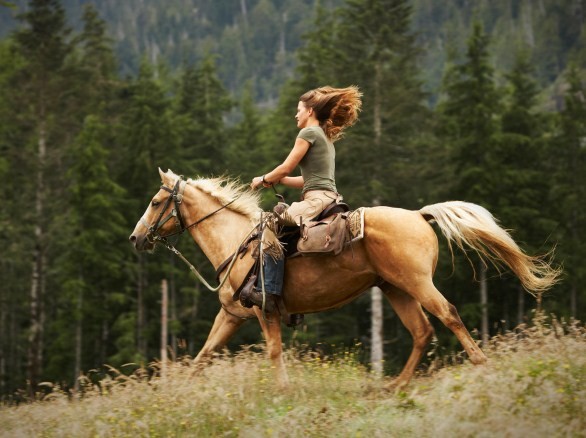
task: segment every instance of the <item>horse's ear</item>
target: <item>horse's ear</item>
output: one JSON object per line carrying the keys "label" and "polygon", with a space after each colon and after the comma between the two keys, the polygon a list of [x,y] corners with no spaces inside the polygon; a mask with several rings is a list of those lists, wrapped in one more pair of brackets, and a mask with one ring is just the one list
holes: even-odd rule
{"label": "horse's ear", "polygon": [[158,169],[161,179],[161,182],[165,183],[167,178],[167,176],[165,172],[164,173],[160,167]]}

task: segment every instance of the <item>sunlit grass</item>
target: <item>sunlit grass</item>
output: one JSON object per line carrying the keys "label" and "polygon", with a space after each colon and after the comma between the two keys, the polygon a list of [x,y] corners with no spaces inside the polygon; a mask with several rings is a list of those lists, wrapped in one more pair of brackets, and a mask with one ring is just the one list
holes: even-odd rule
{"label": "sunlit grass", "polygon": [[170,364],[165,376],[140,370],[128,377],[113,370],[99,388],[87,381],[83,396],[71,399],[56,388],[44,401],[10,407],[0,407],[0,436],[80,437],[109,436],[237,436],[246,437],[269,436],[338,436],[342,437],[437,436],[477,437],[482,436],[586,436],[586,330],[579,324],[545,323],[541,317],[534,325],[493,339],[486,349],[489,365],[476,367],[467,362],[461,365],[445,366],[431,373],[419,375],[405,391],[395,394],[381,389],[384,383],[371,376],[351,351],[344,351],[331,358],[289,350],[286,357],[292,386],[284,391],[275,388],[271,364],[262,352],[247,350],[234,355],[221,355],[199,375],[194,375],[194,368],[187,363]]}

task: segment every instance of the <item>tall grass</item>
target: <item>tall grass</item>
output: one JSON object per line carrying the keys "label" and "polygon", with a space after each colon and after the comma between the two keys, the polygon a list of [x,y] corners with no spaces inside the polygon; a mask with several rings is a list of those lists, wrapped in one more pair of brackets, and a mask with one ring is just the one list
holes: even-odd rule
{"label": "tall grass", "polygon": [[418,375],[406,391],[395,394],[382,389],[384,382],[376,379],[359,363],[352,351],[345,351],[330,359],[291,350],[286,352],[292,386],[283,392],[274,388],[272,367],[264,354],[249,349],[232,356],[222,355],[216,358],[212,365],[196,376],[190,363],[170,363],[164,377],[157,373],[151,377],[142,369],[127,377],[113,369],[99,387],[86,380],[83,394],[72,398],[56,388],[44,401],[21,405],[0,407],[0,436],[81,437],[167,436],[312,437],[330,436],[349,437],[449,437],[586,436],[586,331],[583,326],[539,318],[534,325],[494,338],[485,350],[490,358],[487,365],[476,367],[466,362],[459,365],[445,365],[438,370]]}

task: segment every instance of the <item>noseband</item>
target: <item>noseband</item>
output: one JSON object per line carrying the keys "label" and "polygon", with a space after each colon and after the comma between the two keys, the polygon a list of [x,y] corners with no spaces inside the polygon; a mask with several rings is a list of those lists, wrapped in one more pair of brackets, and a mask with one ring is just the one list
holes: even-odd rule
{"label": "noseband", "polygon": [[[235,198],[226,204],[213,211],[190,225],[186,226],[180,208],[183,198],[183,193],[187,184],[180,176],[172,190],[165,185],[161,185],[160,189],[164,190],[170,194],[166,200],[156,221],[153,225],[149,225],[142,216],[141,222],[148,230],[146,237],[148,242],[153,244],[159,242],[166,244],[169,237],[178,235],[195,226],[232,204],[238,197]],[[170,219],[175,219],[176,231],[164,236],[159,235],[159,231]],[[167,216],[163,218],[164,213],[168,208],[171,202],[174,204],[172,210]]]}

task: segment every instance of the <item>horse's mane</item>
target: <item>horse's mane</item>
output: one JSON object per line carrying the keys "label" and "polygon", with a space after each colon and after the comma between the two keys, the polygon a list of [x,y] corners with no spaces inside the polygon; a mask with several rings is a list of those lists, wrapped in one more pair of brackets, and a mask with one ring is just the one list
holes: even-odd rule
{"label": "horse's mane", "polygon": [[[249,186],[241,183],[237,180],[232,178],[221,176],[223,177],[187,179],[188,184],[215,198],[221,205],[225,205],[229,204],[227,208],[244,215],[253,221],[258,221],[260,217],[259,213],[261,210],[259,192],[251,190]],[[170,177],[177,177],[170,169],[167,173]]]}

